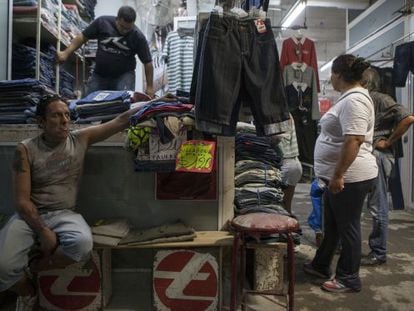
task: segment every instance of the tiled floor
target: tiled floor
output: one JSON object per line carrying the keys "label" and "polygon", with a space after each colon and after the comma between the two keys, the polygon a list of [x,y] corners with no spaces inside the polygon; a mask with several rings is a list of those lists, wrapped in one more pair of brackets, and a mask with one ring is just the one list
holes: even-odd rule
{"label": "tiled floor", "polygon": [[[312,258],[315,251],[314,236],[313,232],[307,225],[306,221],[311,208],[309,197],[309,184],[299,184],[294,200],[294,211],[297,215],[303,229],[302,243],[296,256],[295,310],[306,311],[329,311],[333,310],[348,311],[414,311],[414,211],[390,211],[389,255],[387,264],[377,267],[362,267],[360,271],[364,288],[360,293],[348,294],[333,294],[324,292],[319,288],[320,282],[304,274],[301,268],[304,261]],[[105,310],[116,311],[131,311],[136,310],[140,311],[153,310],[151,300],[151,271],[141,271],[140,273],[131,271],[113,273],[113,294],[111,302]],[[283,310],[283,304],[277,303],[267,298],[258,297],[249,299],[247,310],[265,311],[270,310]],[[362,225],[363,231],[363,250],[367,251],[368,247],[366,241],[370,228],[370,216],[364,212]],[[7,304],[0,305],[0,310],[14,310],[14,302],[9,300]]]}

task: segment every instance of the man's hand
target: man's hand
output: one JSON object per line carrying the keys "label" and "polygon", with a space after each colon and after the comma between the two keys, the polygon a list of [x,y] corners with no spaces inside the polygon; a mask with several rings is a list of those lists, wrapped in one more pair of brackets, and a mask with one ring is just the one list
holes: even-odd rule
{"label": "man's hand", "polygon": [[54,253],[57,248],[59,243],[58,238],[55,232],[48,228],[44,228],[40,234],[39,232],[40,246],[40,247],[44,256],[50,256]]}
{"label": "man's hand", "polygon": [[145,91],[145,95],[146,93],[152,100],[155,96],[155,93],[153,88],[151,87],[147,87]]}
{"label": "man's hand", "polygon": [[378,150],[386,150],[390,148],[391,147],[390,143],[386,140],[385,139],[381,139],[379,140],[375,143],[374,148]]}
{"label": "man's hand", "polygon": [[62,63],[66,62],[66,61],[68,58],[68,54],[64,51],[58,51],[56,54],[56,59],[58,63]]}

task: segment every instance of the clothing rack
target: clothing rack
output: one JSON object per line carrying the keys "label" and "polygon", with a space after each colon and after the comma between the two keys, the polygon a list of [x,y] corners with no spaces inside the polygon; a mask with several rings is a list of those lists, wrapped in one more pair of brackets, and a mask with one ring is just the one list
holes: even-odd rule
{"label": "clothing rack", "polygon": [[[373,56],[378,54],[378,53],[383,51],[387,49],[392,49],[396,43],[401,41],[413,35],[414,35],[414,32],[411,32],[394,41],[388,45],[365,57],[366,60],[369,61],[369,58]],[[391,50],[391,55],[393,54]],[[382,61],[380,60],[375,60],[378,61]],[[384,59],[384,61],[386,60],[388,59]],[[393,60],[393,58],[390,59]]]}

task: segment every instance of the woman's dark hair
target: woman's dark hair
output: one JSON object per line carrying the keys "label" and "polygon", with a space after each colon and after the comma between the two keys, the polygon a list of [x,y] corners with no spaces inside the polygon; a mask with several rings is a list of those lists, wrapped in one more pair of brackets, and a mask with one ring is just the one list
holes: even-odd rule
{"label": "woman's dark hair", "polygon": [[49,93],[42,97],[36,107],[36,116],[39,117],[45,117],[47,108],[49,104],[58,100],[63,102],[68,105],[67,101],[63,98],[57,94]]}
{"label": "woman's dark hair", "polygon": [[332,67],[332,72],[340,75],[344,81],[349,83],[358,82],[362,79],[362,75],[365,70],[370,67],[370,64],[364,60],[364,58],[359,57],[349,54],[339,55],[333,62]]}
{"label": "woman's dark hair", "polygon": [[130,6],[123,6],[118,10],[117,17],[119,19],[123,19],[125,22],[130,23],[135,22],[136,18],[136,11]]}

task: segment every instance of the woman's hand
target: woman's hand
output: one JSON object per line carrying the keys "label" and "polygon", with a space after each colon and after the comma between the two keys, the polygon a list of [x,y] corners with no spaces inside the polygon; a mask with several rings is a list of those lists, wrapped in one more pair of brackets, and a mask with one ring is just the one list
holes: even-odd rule
{"label": "woman's hand", "polygon": [[329,181],[328,190],[333,193],[335,194],[340,192],[343,191],[344,187],[344,178],[342,177],[334,177]]}

